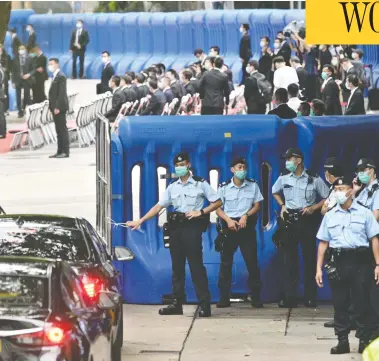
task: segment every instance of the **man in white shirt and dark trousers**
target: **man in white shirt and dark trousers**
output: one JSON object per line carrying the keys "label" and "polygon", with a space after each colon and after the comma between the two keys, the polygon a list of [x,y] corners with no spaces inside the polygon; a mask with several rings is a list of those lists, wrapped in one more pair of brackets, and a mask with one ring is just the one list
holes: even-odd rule
{"label": "man in white shirt and dark trousers", "polygon": [[289,99],[287,103],[290,108],[293,109],[296,113],[299,111],[299,107],[301,103],[301,101],[298,96],[299,96],[299,86],[296,84],[290,84],[288,87],[288,91]]}
{"label": "man in white shirt and dark trousers", "polygon": [[299,79],[297,73],[295,69],[286,65],[284,58],[280,56],[279,56],[273,59],[273,61],[275,68],[273,83],[274,83],[275,90],[282,88],[287,89],[290,84],[299,84]]}
{"label": "man in white shirt and dark trousers", "polygon": [[362,92],[359,88],[359,79],[357,75],[353,74],[348,76],[345,85],[348,90],[350,90],[350,96],[348,100],[348,103],[346,108],[345,115],[364,115],[366,114],[364,102],[364,96]]}
{"label": "man in white shirt and dark trousers", "polygon": [[89,35],[87,31],[83,29],[83,21],[78,19],[76,26],[77,29],[72,32],[70,44],[70,50],[73,55],[73,59],[72,78],[76,80],[77,74],[76,65],[78,56],[79,58],[80,67],[79,70],[79,77],[82,79],[84,75],[84,62],[86,47],[89,42]]}

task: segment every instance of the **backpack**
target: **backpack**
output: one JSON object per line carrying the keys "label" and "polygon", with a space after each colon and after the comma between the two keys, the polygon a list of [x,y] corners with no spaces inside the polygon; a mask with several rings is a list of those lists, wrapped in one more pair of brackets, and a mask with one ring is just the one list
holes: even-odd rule
{"label": "backpack", "polygon": [[266,78],[263,74],[259,73],[256,73],[252,75],[256,78],[259,91],[260,91],[261,97],[261,102],[265,104],[270,103],[272,100],[272,85]]}

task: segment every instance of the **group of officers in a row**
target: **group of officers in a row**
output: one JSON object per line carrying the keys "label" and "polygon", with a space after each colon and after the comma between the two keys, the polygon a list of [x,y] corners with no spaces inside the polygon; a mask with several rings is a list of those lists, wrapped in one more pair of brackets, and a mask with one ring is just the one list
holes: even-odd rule
{"label": "group of officers in a row", "polygon": [[[299,277],[298,262],[298,242],[301,246],[304,263],[304,303],[306,307],[316,307],[317,286],[323,287],[323,265],[328,275],[334,307],[334,321],[328,324],[334,327],[339,341],[337,346],[332,348],[331,354],[350,353],[348,336],[351,329],[356,329],[360,354],[373,338],[378,337],[379,299],[379,185],[376,175],[376,166],[371,159],[361,159],[357,165],[356,177],[347,175],[337,158],[328,158],[324,165],[325,179],[330,185],[330,189],[321,177],[305,168],[303,152],[297,148],[289,148],[284,155],[286,168],[273,185],[272,192],[281,209],[280,222],[288,233],[282,240],[282,245],[279,250],[283,256],[283,288],[279,308],[297,308],[296,291]],[[219,280],[220,298],[217,308],[231,307],[230,298],[233,257],[236,250],[240,247],[249,275],[249,286],[252,292],[252,306],[256,308],[263,307],[260,296],[262,286],[257,256],[256,223],[262,197],[258,184],[247,176],[248,171],[246,158],[241,157],[235,158],[230,165],[233,177],[219,186],[217,194],[204,179],[193,175],[190,170],[191,165],[188,153],[180,153],[174,157],[175,174],[178,178],[168,186],[162,199],[140,220],[126,222],[127,226],[134,230],[147,220],[159,214],[162,209],[172,206],[175,211],[168,213],[168,218],[172,267],[173,303],[158,312],[162,315],[174,315],[183,314],[182,306],[185,301],[185,261],[188,260],[192,278],[200,306],[199,317],[210,317],[211,312],[207,273],[203,263],[202,234],[207,228],[210,213],[215,210],[222,225],[216,244],[221,254]],[[316,259],[316,237],[320,242]],[[210,204],[203,208],[205,198]]]}

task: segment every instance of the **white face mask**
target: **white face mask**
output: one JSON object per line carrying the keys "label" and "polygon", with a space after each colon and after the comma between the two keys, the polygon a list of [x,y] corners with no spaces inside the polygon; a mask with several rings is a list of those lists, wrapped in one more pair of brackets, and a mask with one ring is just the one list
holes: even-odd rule
{"label": "white face mask", "polygon": [[239,29],[240,33],[244,33],[244,29],[242,28]]}
{"label": "white face mask", "polygon": [[262,48],[267,44],[263,41],[260,42],[260,47]]}
{"label": "white face mask", "polygon": [[251,68],[250,67],[246,67],[246,71],[249,75],[251,72]]}
{"label": "white face mask", "polygon": [[324,46],[325,45],[320,45],[319,48],[319,50],[323,50]]}
{"label": "white face mask", "polygon": [[279,43],[274,43],[274,48],[277,49],[281,46],[280,45]]}
{"label": "white face mask", "polygon": [[356,60],[360,57],[359,56],[358,54],[354,52],[353,54],[352,52],[352,57],[355,61]]}
{"label": "white face mask", "polygon": [[27,26],[26,31],[30,33],[32,31],[30,27],[28,27]]}
{"label": "white face mask", "polygon": [[17,52],[21,55],[24,55],[26,52],[26,50],[24,49],[20,50]]}
{"label": "white face mask", "polygon": [[339,62],[338,61],[337,59],[332,59],[332,62],[331,62],[333,66],[337,67]]}
{"label": "white face mask", "polygon": [[48,71],[52,73],[54,73],[56,69],[55,68],[54,66],[50,65],[48,67]]}
{"label": "white face mask", "polygon": [[336,191],[335,194],[336,202],[341,205],[342,205],[350,198],[348,197],[347,197],[345,192],[343,191]]}
{"label": "white face mask", "polygon": [[106,64],[108,62],[109,58],[107,57],[102,57],[102,59],[101,59],[104,64]]}
{"label": "white face mask", "polygon": [[77,23],[76,25],[77,29],[81,29],[82,28],[82,24],[81,23]]}

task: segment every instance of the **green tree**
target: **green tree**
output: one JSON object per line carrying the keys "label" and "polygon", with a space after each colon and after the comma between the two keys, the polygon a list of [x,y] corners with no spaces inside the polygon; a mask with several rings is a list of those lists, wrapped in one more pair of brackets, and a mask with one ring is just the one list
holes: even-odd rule
{"label": "green tree", "polygon": [[0,4],[0,43],[3,43],[8,26],[10,17],[11,9],[11,1],[1,1]]}

